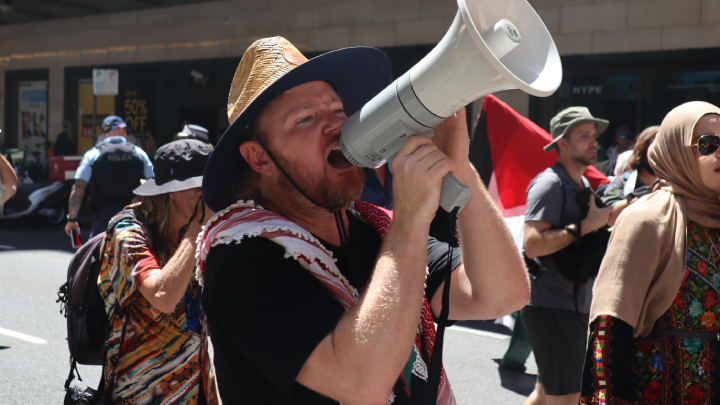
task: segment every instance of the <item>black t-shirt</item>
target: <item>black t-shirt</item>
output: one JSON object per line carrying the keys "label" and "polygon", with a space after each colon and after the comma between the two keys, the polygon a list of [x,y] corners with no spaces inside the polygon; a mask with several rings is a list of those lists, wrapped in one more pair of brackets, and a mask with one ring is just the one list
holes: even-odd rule
{"label": "black t-shirt", "polygon": [[[345,311],[339,302],[317,281],[313,275],[292,258],[285,258],[285,249],[271,240],[260,237],[244,238],[240,244],[218,245],[212,248],[206,261],[202,302],[207,318],[213,346],[218,387],[224,404],[338,404],[334,401],[299,384],[295,380],[304,363],[320,341],[332,331]],[[372,227],[349,215],[349,245],[364,286],[372,273],[382,242]],[[442,282],[447,259],[447,245],[430,237],[428,241],[428,265],[430,273],[427,279],[426,293],[429,300]],[[416,400],[424,390],[425,381],[409,371],[399,378],[394,390],[395,398],[393,404],[411,404],[410,395]],[[336,266],[354,287],[358,285],[349,267],[343,249],[321,241],[337,260]],[[454,249],[452,268],[456,268],[462,261],[459,249]],[[404,380],[411,378],[409,396]]]}
{"label": "black t-shirt", "polygon": [[62,132],[57,136],[53,150],[54,150],[54,155],[58,156],[77,155],[77,151],[67,132]]}

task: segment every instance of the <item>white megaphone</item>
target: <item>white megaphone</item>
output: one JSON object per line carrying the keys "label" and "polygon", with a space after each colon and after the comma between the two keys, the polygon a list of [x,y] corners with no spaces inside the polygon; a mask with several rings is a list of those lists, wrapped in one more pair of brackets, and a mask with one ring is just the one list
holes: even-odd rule
{"label": "white megaphone", "polygon": [[[343,124],[340,144],[345,157],[356,166],[375,168],[392,161],[407,138],[412,135],[421,134],[432,138],[432,128],[469,103],[489,93],[518,88],[534,96],[545,97],[551,95],[561,83],[562,67],[555,44],[542,21],[526,0],[457,0],[459,10],[448,32],[435,48],[417,64],[377,95]],[[470,196],[470,190],[449,173],[443,180],[440,204],[447,212],[463,208]]]}

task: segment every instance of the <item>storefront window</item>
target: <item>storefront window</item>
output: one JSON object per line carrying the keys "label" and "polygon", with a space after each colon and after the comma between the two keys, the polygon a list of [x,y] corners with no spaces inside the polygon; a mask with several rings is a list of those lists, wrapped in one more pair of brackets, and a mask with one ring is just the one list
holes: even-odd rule
{"label": "storefront window", "polygon": [[586,106],[595,117],[606,119],[610,121],[610,125],[603,135],[599,138],[599,160],[605,160],[605,150],[613,144],[615,130],[621,126],[626,126],[636,131],[637,113],[638,74],[616,74],[612,75],[590,74],[571,74],[564,77],[563,82],[554,96],[554,107],[555,113],[572,106]]}
{"label": "storefront window", "polygon": [[720,52],[716,49],[692,49],[686,50],[597,55],[578,55],[562,57],[564,75],[562,84],[552,96],[545,98],[531,98],[530,118],[543,128],[548,129],[550,119],[560,111],[571,106],[587,106],[593,115],[610,121],[609,127],[599,139],[598,161],[605,159],[607,149],[615,144],[615,132],[621,126],[628,126],[636,135],[648,126],[660,124],[668,112],[682,103],[698,100],[720,105]]}
{"label": "storefront window", "polygon": [[642,124],[643,128],[652,125],[659,125],[667,113],[675,107],[685,102],[697,100],[706,101],[715,105],[720,105],[720,70],[708,71],[662,72],[645,73],[643,77]]}

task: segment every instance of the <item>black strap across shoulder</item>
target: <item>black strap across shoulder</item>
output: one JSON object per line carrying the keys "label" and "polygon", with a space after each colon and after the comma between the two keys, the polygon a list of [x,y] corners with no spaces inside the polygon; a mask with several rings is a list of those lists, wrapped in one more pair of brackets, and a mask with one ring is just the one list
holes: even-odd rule
{"label": "black strap across shoulder", "polygon": [[[609,228],[605,227],[579,238],[574,242],[568,246],[547,256],[552,257],[557,268],[561,275],[573,283],[573,298],[576,313],[579,313],[578,297],[581,286],[597,275],[605,253],[610,236]],[[567,192],[561,177],[554,172],[561,184],[562,192],[562,201],[561,216],[564,211]],[[587,182],[583,181],[584,188],[589,189]],[[567,225],[559,221],[560,227]]]}

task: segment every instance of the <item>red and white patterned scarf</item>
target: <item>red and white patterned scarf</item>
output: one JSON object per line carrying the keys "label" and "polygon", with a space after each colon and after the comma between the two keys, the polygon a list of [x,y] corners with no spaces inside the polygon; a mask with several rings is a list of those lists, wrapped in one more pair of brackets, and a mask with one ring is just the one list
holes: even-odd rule
{"label": "red and white patterned scarf", "polygon": [[[208,221],[198,239],[196,277],[202,286],[206,260],[211,248],[219,244],[240,243],[243,238],[260,236],[269,239],[285,248],[285,257],[294,259],[313,275],[342,305],[346,310],[356,303],[360,293],[341,273],[335,263],[332,253],[328,250],[309,232],[285,217],[256,205],[251,201],[245,202],[241,200],[216,214]],[[361,201],[356,201],[348,207],[348,211],[372,226],[383,240],[386,235],[392,221],[392,212]],[[424,339],[427,350],[427,358],[431,359],[435,341],[435,326],[430,304],[425,296],[421,312],[421,320],[415,344],[418,354],[423,350],[420,339]],[[438,391],[437,405],[452,405],[456,402],[443,368]]]}

